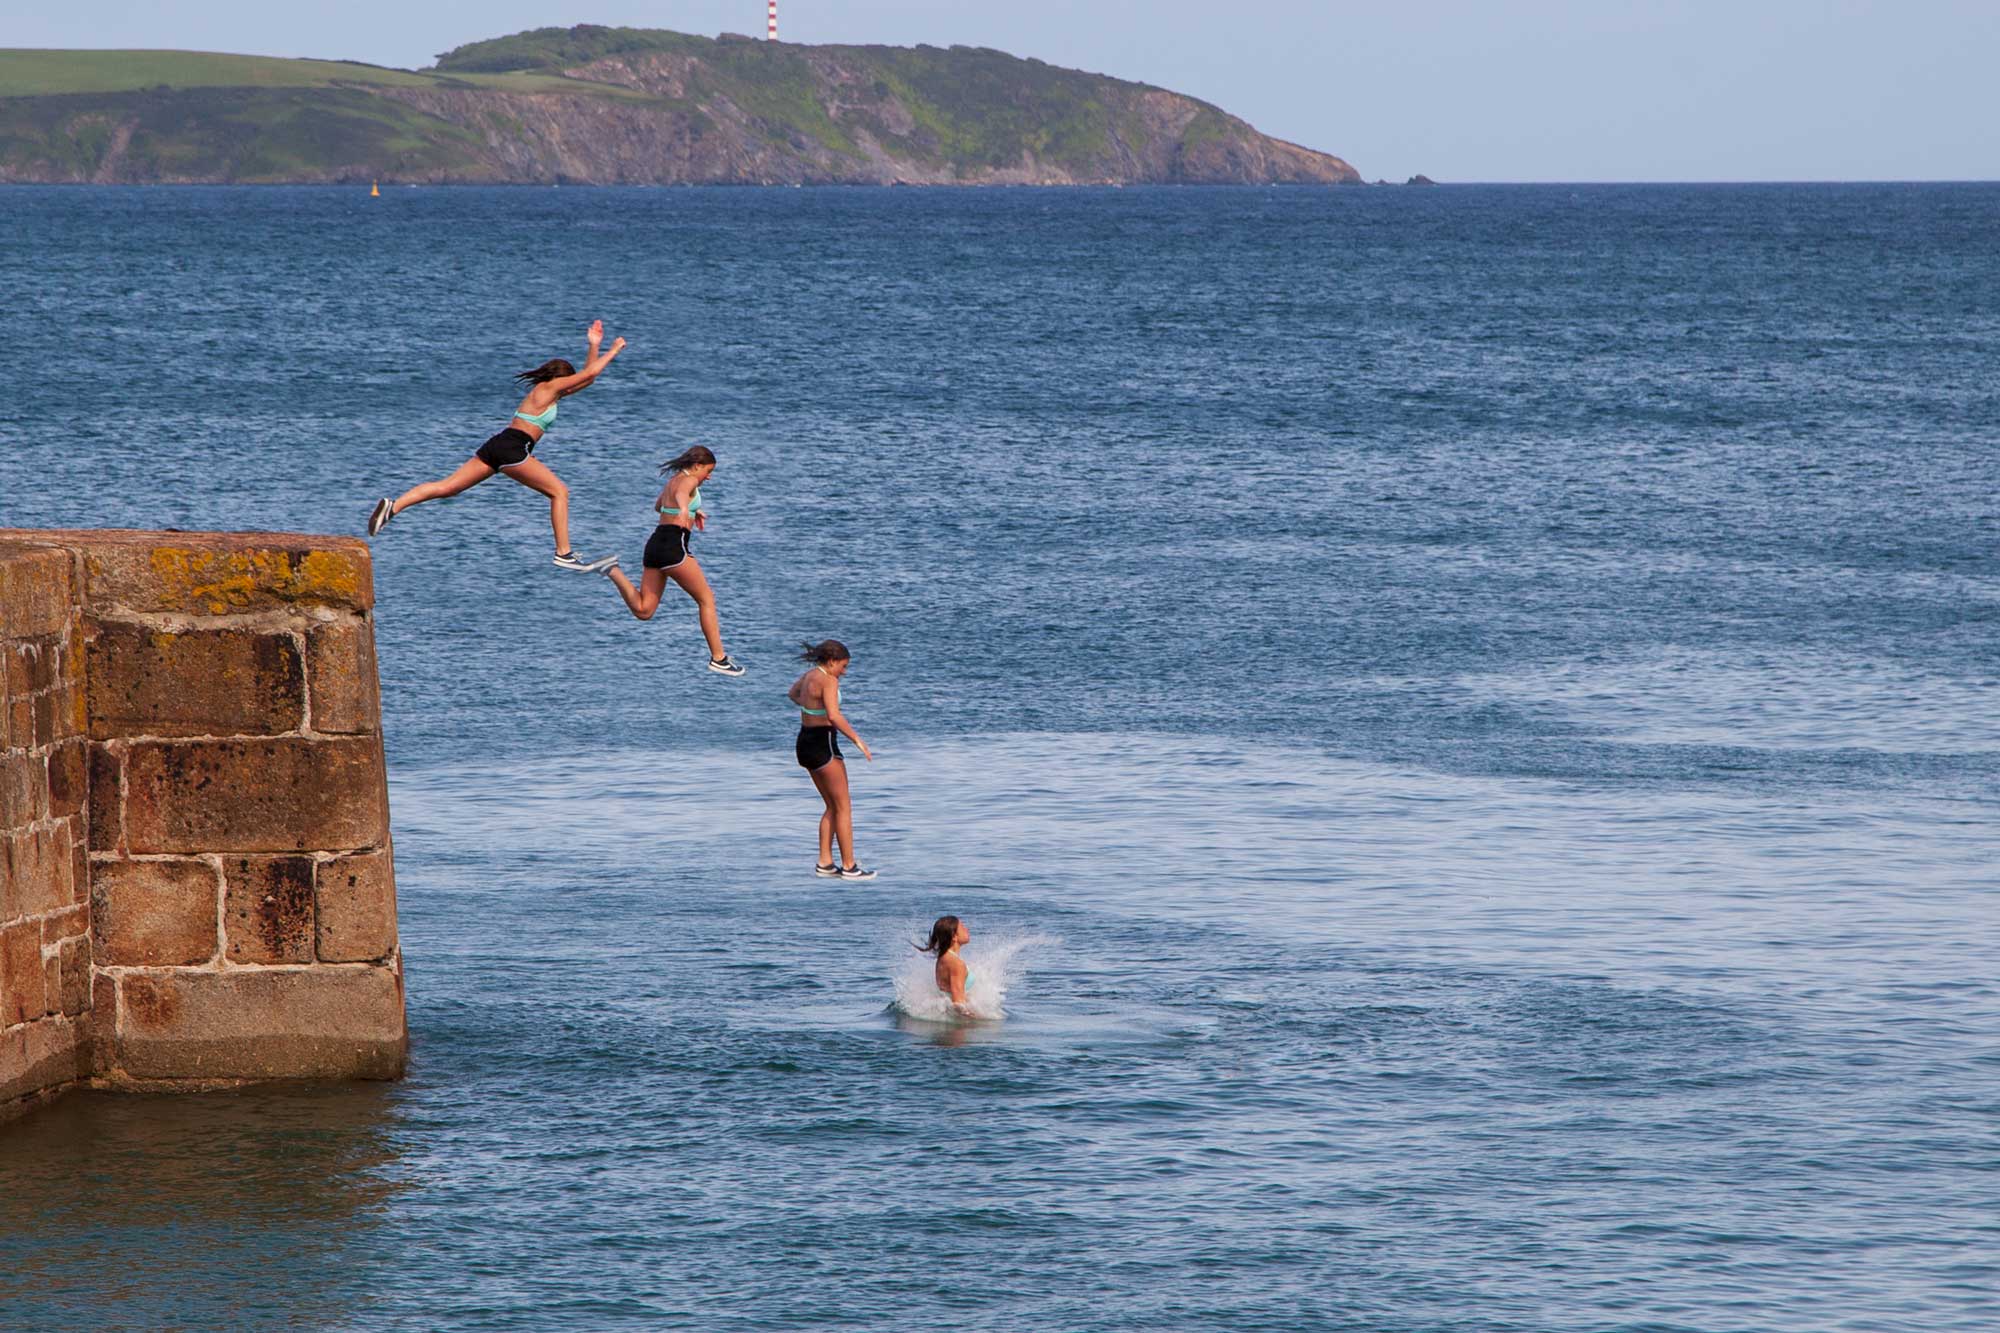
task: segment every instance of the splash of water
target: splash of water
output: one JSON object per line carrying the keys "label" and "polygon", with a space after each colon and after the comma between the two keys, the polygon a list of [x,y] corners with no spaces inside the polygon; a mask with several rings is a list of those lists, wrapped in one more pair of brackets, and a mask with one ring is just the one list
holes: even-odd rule
{"label": "splash of water", "polygon": [[[1025,977],[1031,951],[1056,944],[1056,937],[1045,933],[1010,934],[1005,932],[975,939],[960,951],[970,973],[965,1010],[955,1010],[947,996],[936,986],[934,957],[904,947],[892,974],[894,993],[893,1009],[908,1017],[943,1023],[1005,1018],[1004,1000],[1009,990]],[[923,934],[920,928],[904,939]]]}

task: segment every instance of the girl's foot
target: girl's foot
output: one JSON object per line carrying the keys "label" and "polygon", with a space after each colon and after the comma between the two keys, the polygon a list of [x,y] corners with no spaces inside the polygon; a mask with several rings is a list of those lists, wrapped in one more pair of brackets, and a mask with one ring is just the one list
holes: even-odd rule
{"label": "girl's foot", "polygon": [[837,866],[831,863],[815,865],[815,875],[824,878],[839,878],[842,872]]}
{"label": "girl's foot", "polygon": [[395,512],[394,499],[384,497],[375,507],[368,524],[368,534],[371,538],[379,534],[393,517]]}
{"label": "girl's foot", "polygon": [[711,659],[708,663],[708,670],[731,677],[739,677],[746,674],[745,668],[735,662],[726,653],[723,657]]}
{"label": "girl's foot", "polygon": [[842,868],[838,873],[839,879],[851,881],[869,881],[877,878],[877,872],[864,869],[857,864]]}
{"label": "girl's foot", "polygon": [[587,573],[598,573],[616,560],[615,556],[602,558],[595,561],[586,561],[572,552],[562,552],[553,557],[553,562],[557,567],[574,572]]}

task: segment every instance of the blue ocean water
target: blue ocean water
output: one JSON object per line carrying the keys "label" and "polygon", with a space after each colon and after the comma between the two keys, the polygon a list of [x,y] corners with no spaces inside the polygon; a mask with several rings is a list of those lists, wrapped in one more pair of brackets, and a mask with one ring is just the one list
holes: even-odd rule
{"label": "blue ocean water", "polygon": [[[0,1131],[0,1324],[113,1328],[1351,1330],[1385,1333],[1989,1330],[2000,1325],[2000,916],[1993,817],[2000,792],[2000,461],[2000,186],[1083,191],[11,190],[0,192],[0,321],[14,374],[0,416],[0,524],[358,531],[374,498],[450,469],[507,418],[510,372],[579,351],[593,316],[632,345],[540,451],[573,488],[577,546],[639,562],[659,462],[699,441],[720,454],[702,557],[746,679],[711,676],[686,603],[637,624],[605,583],[553,570],[540,500],[503,479],[400,517],[376,545],[381,657],[414,1056],[403,1084],[155,1099],[78,1095]],[[810,876],[817,802],[791,757],[790,648],[830,634],[855,649],[846,707],[879,759],[852,765],[865,887]],[[964,915],[1006,1020],[953,1030],[897,1015],[913,935],[942,911]]]}

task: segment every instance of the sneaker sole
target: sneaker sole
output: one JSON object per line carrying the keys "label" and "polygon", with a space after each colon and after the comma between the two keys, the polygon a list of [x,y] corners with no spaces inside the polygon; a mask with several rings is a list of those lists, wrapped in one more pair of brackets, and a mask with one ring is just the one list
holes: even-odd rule
{"label": "sneaker sole", "polygon": [[379,502],[369,521],[368,528],[368,534],[371,538],[379,534],[394,515],[390,500],[385,499]]}
{"label": "sneaker sole", "polygon": [[877,877],[877,872],[870,872],[863,874],[849,874],[844,872],[838,873],[837,877],[845,881],[856,882],[865,882],[874,881]]}
{"label": "sneaker sole", "polygon": [[838,869],[823,869],[815,866],[815,876],[823,878],[840,878],[841,876]]}
{"label": "sneaker sole", "polygon": [[708,670],[729,677],[739,677],[747,673],[741,667],[732,670],[709,663]]}

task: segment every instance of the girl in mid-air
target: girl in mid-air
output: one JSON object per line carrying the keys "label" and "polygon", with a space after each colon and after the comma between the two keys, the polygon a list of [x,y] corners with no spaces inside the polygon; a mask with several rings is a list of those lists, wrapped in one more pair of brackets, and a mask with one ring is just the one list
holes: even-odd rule
{"label": "girl in mid-air", "polygon": [[[838,744],[838,734],[848,737],[871,763],[873,754],[843,716],[839,701],[840,681],[852,663],[848,649],[837,640],[805,645],[800,658],[812,665],[790,688],[789,697],[802,713],[795,751],[798,764],[807,770],[826,807],[819,824],[819,851],[815,874],[847,880],[873,880],[877,872],[862,869],[854,857],[851,803],[845,761]],[[844,860],[839,864],[834,863],[833,846],[837,837]]]}
{"label": "girl in mid-air", "polygon": [[499,472],[549,497],[556,550],[554,562],[558,567],[579,572],[595,572],[606,567],[610,559],[592,562],[579,559],[571,549],[568,527],[568,489],[548,466],[533,457],[536,446],[556,420],[560,400],[590,385],[627,345],[622,336],[602,351],[603,323],[598,319],[587,330],[588,358],[581,372],[566,360],[554,359],[514,377],[526,386],[526,393],[508,426],[485,442],[470,459],[445,478],[415,486],[397,498],[379,501],[367,528],[371,538],[381,532],[398,512],[425,501],[457,495]]}
{"label": "girl in mid-air", "polygon": [[667,580],[671,579],[694,600],[710,655],[708,670],[736,678],[746,671],[726,654],[721,636],[714,595],[690,546],[693,532],[706,530],[706,515],[702,508],[700,487],[716,470],[716,456],[704,446],[693,446],[660,468],[667,480],[654,505],[659,520],[644,550],[642,584],[636,588],[618,566],[618,557],[612,556],[602,565],[635,618],[649,621],[658,609]]}
{"label": "girl in mid-air", "polygon": [[954,1009],[962,1013],[970,1013],[967,991],[971,980],[971,971],[960,955],[960,947],[969,942],[971,935],[968,927],[955,915],[945,915],[935,922],[925,943],[915,946],[922,952],[936,954],[935,979],[938,990],[947,996]]}

